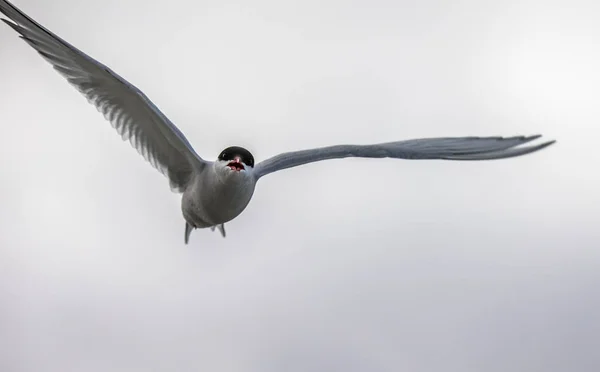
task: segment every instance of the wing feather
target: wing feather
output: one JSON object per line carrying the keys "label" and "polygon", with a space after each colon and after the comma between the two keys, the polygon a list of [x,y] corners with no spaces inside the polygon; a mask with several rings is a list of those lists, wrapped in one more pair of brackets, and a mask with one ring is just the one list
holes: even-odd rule
{"label": "wing feather", "polygon": [[1,19],[18,33],[22,39],[34,49],[47,61],[99,111],[111,124],[123,140],[128,140],[135,149],[154,167],[169,178],[171,188],[175,191],[183,191],[196,169],[201,168],[207,163],[198,156],[183,134],[140,90],[106,66],[84,53],[39,24],[6,0],[0,0],[0,12],[9,19]]}
{"label": "wing feather", "polygon": [[469,137],[425,138],[368,145],[339,145],[279,154],[258,164],[255,169],[255,175],[257,179],[267,174],[284,169],[318,161],[350,157],[373,158],[386,158],[420,160],[430,159],[451,160],[486,160],[501,159],[525,155],[543,149],[556,141],[548,141],[537,145],[521,146],[542,136],[538,135],[533,136],[495,137]]}

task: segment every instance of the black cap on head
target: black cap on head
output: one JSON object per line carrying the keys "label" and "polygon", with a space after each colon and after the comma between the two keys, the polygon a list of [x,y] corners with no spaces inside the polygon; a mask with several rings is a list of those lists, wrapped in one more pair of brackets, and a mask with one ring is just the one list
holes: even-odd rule
{"label": "black cap on head", "polygon": [[217,160],[232,161],[236,156],[240,158],[243,163],[251,167],[254,167],[254,159],[252,154],[247,150],[241,147],[237,146],[233,146],[227,148],[220,153]]}

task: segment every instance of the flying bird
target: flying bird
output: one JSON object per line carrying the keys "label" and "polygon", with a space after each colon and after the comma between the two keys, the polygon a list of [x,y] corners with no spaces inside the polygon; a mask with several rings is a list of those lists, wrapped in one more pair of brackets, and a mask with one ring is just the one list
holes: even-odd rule
{"label": "flying bird", "polygon": [[64,77],[100,111],[122,137],[126,140],[153,166],[168,178],[172,190],[182,194],[181,210],[185,221],[184,242],[188,244],[190,233],[197,228],[217,228],[225,238],[224,224],[240,215],[251,200],[258,180],[271,173],[293,167],[324,160],[352,157],[373,158],[463,160],[486,160],[510,158],[538,151],[554,143],[549,141],[521,146],[541,137],[540,135],[504,137],[448,137],[415,139],[366,145],[338,145],[284,153],[279,154],[256,164],[253,155],[245,148],[234,146],[224,149],[214,161],[205,160],[197,154],[184,135],[152,102],[144,93],[108,67],[78,49],[41,25],[8,1],[0,0],[0,11],[5,17],[1,19],[14,30]]}

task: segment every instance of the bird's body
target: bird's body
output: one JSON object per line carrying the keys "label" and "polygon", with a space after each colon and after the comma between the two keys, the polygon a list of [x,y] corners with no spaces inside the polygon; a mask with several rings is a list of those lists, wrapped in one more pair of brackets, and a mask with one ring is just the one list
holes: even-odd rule
{"label": "bird's body", "polygon": [[541,136],[425,138],[366,145],[338,145],[299,151],[282,153],[255,165],[253,155],[242,147],[227,147],[214,162],[205,160],[198,155],[180,130],[137,88],[112,70],[62,39],[35,21],[6,0],[0,0],[0,12],[9,19],[1,19],[17,32],[23,40],[30,45],[98,109],[124,139],[129,141],[143,157],[168,178],[172,190],[182,193],[181,209],[185,222],[185,242],[188,242],[191,231],[196,228],[217,228],[225,236],[224,224],[239,216],[250,202],[258,180],[269,173],[318,161],[351,157],[408,159],[415,160],[489,160],[516,157],[540,150],[555,142],[551,141],[529,146],[521,146]]}
{"label": "bird's body", "polygon": [[251,173],[243,171],[239,172],[218,167],[213,163],[197,173],[193,180],[183,193],[182,198],[182,212],[186,221],[195,228],[205,228],[220,225],[230,221],[242,213],[250,201],[254,192],[256,181]]}

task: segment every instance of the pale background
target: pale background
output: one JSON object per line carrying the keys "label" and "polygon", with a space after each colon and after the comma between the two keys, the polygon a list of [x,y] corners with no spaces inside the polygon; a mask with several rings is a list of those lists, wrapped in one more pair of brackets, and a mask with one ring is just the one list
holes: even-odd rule
{"label": "pale background", "polygon": [[445,371],[598,371],[600,334],[600,186],[598,141],[600,116],[600,4],[596,1],[275,1],[15,0],[16,5],[54,32],[106,64],[144,91],[183,131],[201,156],[212,159],[227,145],[245,145],[259,161],[282,151],[342,143],[368,143],[429,136],[541,134],[560,142],[543,152],[517,159],[473,163],[355,159],[324,162],[271,175],[261,180],[248,210],[228,225],[227,239],[206,229],[193,232],[190,245],[184,246],[179,196],[169,192],[168,181],[119,138],[103,117],[6,26],[0,27],[0,227],[0,372],[43,371],[268,371]]}

